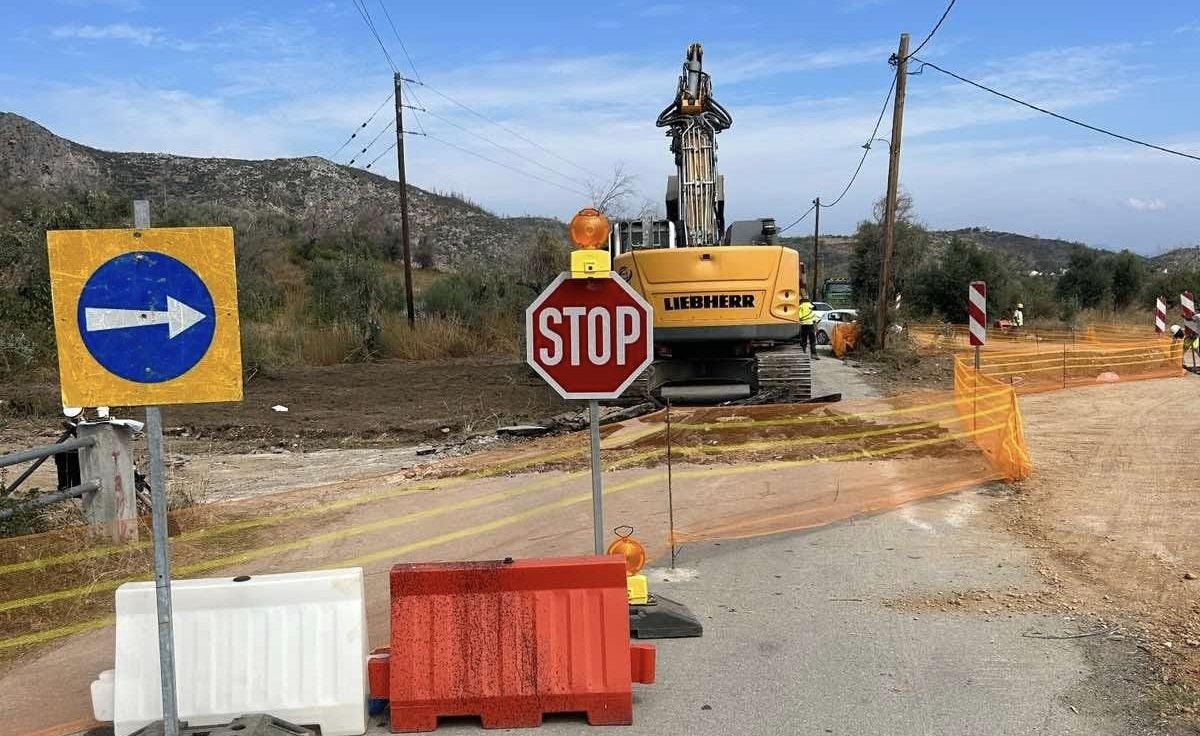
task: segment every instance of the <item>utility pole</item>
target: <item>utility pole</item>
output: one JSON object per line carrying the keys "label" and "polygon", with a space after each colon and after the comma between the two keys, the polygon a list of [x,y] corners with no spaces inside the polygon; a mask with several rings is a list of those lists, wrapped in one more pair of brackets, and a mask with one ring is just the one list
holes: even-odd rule
{"label": "utility pole", "polygon": [[411,255],[405,156],[405,149],[403,119],[402,82],[406,80],[397,72],[394,76],[394,95],[396,122],[398,174],[400,190],[402,250],[404,266],[405,293],[407,318],[411,327],[415,324],[415,312],[412,279]]}
{"label": "utility pole", "polygon": [[819,223],[821,206],[819,196],[813,200],[815,218],[813,248],[813,275],[812,279],[813,283],[812,287],[809,291],[810,299],[815,300],[820,298],[819,266],[820,262],[819,247]]}
{"label": "utility pole", "polygon": [[884,239],[876,327],[876,345],[878,349],[884,349],[888,324],[887,320],[892,260],[894,244],[903,117],[906,87],[909,35],[905,33],[900,36],[899,50],[897,54],[896,87],[893,114],[884,227]]}

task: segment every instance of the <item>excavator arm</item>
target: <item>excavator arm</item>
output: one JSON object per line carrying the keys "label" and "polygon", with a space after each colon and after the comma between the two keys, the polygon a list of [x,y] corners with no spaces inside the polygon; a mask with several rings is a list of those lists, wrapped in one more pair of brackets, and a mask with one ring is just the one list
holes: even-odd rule
{"label": "excavator arm", "polygon": [[716,135],[732,126],[732,117],[712,96],[711,78],[702,67],[703,47],[698,42],[689,45],[679,80],[676,98],[658,116],[656,126],[667,129],[678,172],[668,194],[670,219],[675,220],[681,246],[701,246],[718,244],[723,236],[723,185],[717,170]]}

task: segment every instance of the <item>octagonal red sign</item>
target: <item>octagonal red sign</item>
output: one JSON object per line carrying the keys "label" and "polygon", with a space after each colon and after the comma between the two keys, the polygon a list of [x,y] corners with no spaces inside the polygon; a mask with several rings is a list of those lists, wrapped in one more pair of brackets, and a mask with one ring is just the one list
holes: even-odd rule
{"label": "octagonal red sign", "polygon": [[653,360],[653,315],[651,306],[621,278],[574,279],[564,272],[535,299],[526,312],[527,363],[563,397],[569,399],[605,399],[618,397]]}

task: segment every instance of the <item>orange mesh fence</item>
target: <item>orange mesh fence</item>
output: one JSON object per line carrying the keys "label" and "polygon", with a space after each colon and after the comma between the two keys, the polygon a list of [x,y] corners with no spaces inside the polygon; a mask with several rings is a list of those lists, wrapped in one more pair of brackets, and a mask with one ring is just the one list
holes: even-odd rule
{"label": "orange mesh fence", "polygon": [[[666,521],[667,458],[671,462],[676,504],[676,540],[715,536],[744,536],[802,528],[894,506],[919,497],[1010,475],[978,448],[988,434],[1011,431],[1010,403],[988,399],[1011,395],[1010,386],[981,386],[981,403],[974,425],[964,425],[955,395],[945,391],[831,404],[674,409],[669,432],[665,411],[603,428],[606,493],[620,494],[613,505],[612,523],[631,523],[665,542],[672,533]],[[587,532],[590,491],[585,433],[536,440],[504,451],[445,461],[418,470],[233,501],[205,504],[172,514],[174,575],[181,577],[270,572],[415,558],[469,558],[460,545],[478,537],[475,556],[490,556],[499,544],[507,553],[547,554],[529,541],[570,532],[566,514],[580,514],[578,527]],[[137,544],[120,546],[89,541],[86,529],[76,527],[39,535],[0,540],[0,660],[9,660],[34,647],[111,623],[113,593],[121,583],[149,578],[152,568],[148,529]],[[587,545],[588,533],[568,538]],[[582,552],[564,541],[561,552]]]}
{"label": "orange mesh fence", "polygon": [[955,358],[954,398],[957,411],[975,443],[1007,480],[1013,481],[1027,478],[1033,470],[1025,439],[1022,419],[1015,389],[984,373],[977,373],[973,367],[968,367],[961,359]]}
{"label": "orange mesh fence", "polygon": [[[1080,330],[1028,328],[1002,330],[994,327],[989,329],[984,351],[1021,349],[1036,350],[1065,345],[1107,347],[1136,346],[1157,339],[1154,328],[1113,323],[1092,325]],[[927,348],[947,350],[964,350],[971,349],[967,327],[962,325],[915,323],[907,326],[908,332],[919,345]]]}
{"label": "orange mesh fence", "polygon": [[[1177,376],[1182,374],[1183,345],[1180,340],[1152,339],[1139,342],[1064,344],[1055,348],[1041,346],[1036,349],[982,351],[981,373],[1008,384],[1021,393],[1038,392],[1092,384]],[[960,357],[963,361],[974,359],[963,353]]]}

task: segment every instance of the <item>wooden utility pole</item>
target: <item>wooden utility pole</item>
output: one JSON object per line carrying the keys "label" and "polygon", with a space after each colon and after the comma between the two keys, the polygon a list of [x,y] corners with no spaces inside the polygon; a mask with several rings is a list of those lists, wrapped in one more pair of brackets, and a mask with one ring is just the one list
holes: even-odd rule
{"label": "wooden utility pole", "polygon": [[815,300],[820,299],[819,264],[820,264],[819,243],[819,223],[821,206],[819,197],[813,200],[815,219],[814,230],[813,253],[813,268],[812,287],[809,291],[810,299]]}
{"label": "wooden utility pole", "polygon": [[878,349],[884,348],[888,326],[888,314],[889,294],[892,277],[891,268],[894,245],[903,118],[906,87],[909,35],[905,33],[900,36],[896,73],[896,91],[894,103],[884,227],[884,238],[876,326],[876,345]]}
{"label": "wooden utility pole", "polygon": [[410,326],[415,325],[415,313],[412,280],[412,272],[408,204],[405,158],[405,149],[403,119],[402,85],[404,78],[397,72],[394,76],[394,95],[396,122],[398,173],[400,190],[402,250],[404,266],[405,294],[407,316]]}

